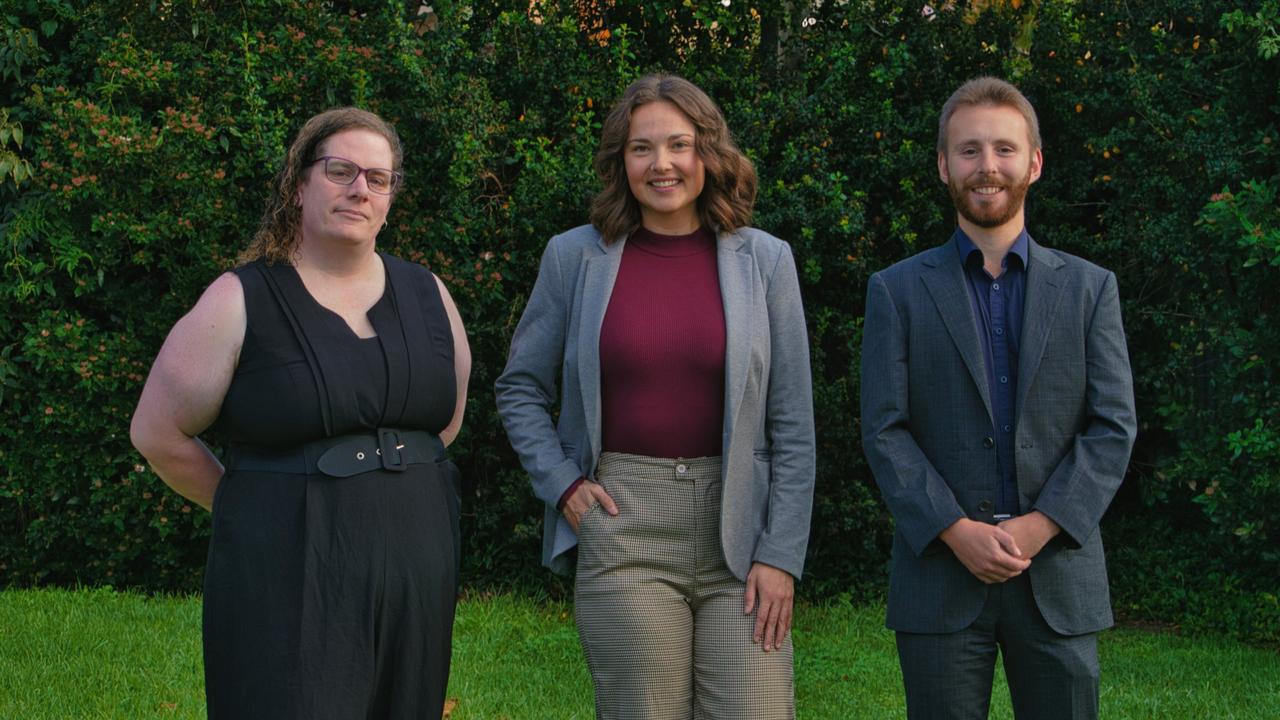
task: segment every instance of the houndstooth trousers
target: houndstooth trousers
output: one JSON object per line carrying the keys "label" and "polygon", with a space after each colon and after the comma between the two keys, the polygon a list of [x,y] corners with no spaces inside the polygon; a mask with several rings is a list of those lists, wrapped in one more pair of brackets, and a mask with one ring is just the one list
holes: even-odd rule
{"label": "houndstooth trousers", "polygon": [[606,720],[786,720],[794,717],[792,643],[789,634],[780,650],[765,653],[752,639],[756,615],[743,615],[745,584],[732,575],[725,563],[720,541],[721,458],[667,459],[608,452],[601,454],[595,478],[617,503],[619,515],[610,517],[597,503],[581,518],[575,600],[576,623],[594,685],[597,717]]}

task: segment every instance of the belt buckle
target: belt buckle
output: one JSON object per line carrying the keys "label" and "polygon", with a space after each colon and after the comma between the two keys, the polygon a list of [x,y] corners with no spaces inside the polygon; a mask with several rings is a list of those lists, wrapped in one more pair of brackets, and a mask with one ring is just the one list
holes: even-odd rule
{"label": "belt buckle", "polygon": [[404,446],[397,430],[388,428],[377,428],[378,448],[377,452],[381,458],[382,467],[387,470],[397,472],[404,472],[407,467],[403,460],[402,450]]}

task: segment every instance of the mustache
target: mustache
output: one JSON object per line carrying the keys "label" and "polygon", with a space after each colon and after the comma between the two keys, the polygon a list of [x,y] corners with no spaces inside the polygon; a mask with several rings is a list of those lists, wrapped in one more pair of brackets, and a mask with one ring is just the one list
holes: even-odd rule
{"label": "mustache", "polygon": [[1010,188],[1016,184],[1011,178],[1007,178],[1000,176],[990,176],[978,179],[967,180],[961,185],[965,190],[981,187],[996,187],[1004,189]]}

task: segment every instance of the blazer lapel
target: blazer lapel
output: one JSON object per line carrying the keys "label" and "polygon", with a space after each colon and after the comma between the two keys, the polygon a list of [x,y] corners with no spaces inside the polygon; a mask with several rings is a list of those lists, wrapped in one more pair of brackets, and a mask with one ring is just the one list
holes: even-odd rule
{"label": "blazer lapel", "polygon": [[954,238],[947,243],[937,248],[923,260],[928,269],[923,273],[922,279],[943,320],[948,331],[980,393],[989,417],[993,415],[983,352],[970,297]]}
{"label": "blazer lapel", "polygon": [[726,336],[725,381],[725,438],[733,438],[734,425],[746,387],[754,325],[752,321],[755,287],[751,254],[740,251],[745,242],[738,233],[720,233],[717,242],[717,267],[723,306]]}
{"label": "blazer lapel", "polygon": [[1062,296],[1064,278],[1058,276],[1057,271],[1066,263],[1031,239],[1029,247],[1025,304],[1018,367],[1018,383],[1015,405],[1015,419],[1020,418],[1028,392],[1040,365]]}
{"label": "blazer lapel", "polygon": [[584,414],[590,437],[592,457],[599,457],[601,442],[600,391],[600,366],[599,345],[601,328],[620,265],[626,238],[607,245],[601,237],[597,242],[600,252],[584,259],[577,352],[580,388]]}

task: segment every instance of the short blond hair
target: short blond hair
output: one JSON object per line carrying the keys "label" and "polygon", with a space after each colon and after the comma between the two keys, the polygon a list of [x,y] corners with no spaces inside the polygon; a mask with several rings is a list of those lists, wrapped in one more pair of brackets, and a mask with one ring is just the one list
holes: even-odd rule
{"label": "short blond hair", "polygon": [[1028,127],[1029,140],[1033,150],[1041,149],[1042,145],[1036,113],[1030,102],[1026,98],[1015,86],[1003,80],[988,75],[969,80],[957,89],[944,104],[939,120],[937,144],[937,151],[945,153],[947,145],[947,129],[949,120],[960,107],[979,106],[1010,107],[1018,111],[1024,118]]}

